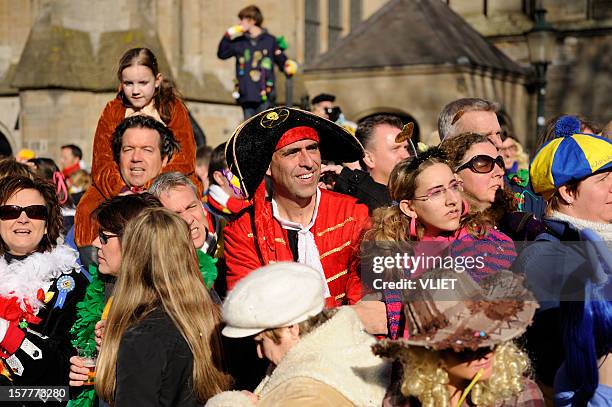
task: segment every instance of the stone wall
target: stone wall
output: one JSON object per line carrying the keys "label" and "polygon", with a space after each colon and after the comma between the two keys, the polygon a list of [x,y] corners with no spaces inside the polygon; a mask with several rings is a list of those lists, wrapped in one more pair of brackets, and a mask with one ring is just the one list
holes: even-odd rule
{"label": "stone wall", "polygon": [[[147,45],[156,49],[164,73],[176,81],[196,119],[204,130],[211,146],[225,141],[242,119],[242,113],[231,97],[234,63],[233,59],[222,61],[216,57],[218,43],[227,27],[237,23],[238,9],[254,2],[250,0],[106,0],[102,2],[75,0],[0,0],[0,128],[8,132],[14,149],[28,146],[40,148],[40,153],[58,159],[60,145],[71,142],[79,143],[89,161],[96,123],[105,103],[112,98],[116,85],[115,71],[120,54],[132,46]],[[339,102],[349,118],[356,120],[372,112],[394,108],[416,118],[425,137],[435,129],[435,118],[440,108],[451,99],[467,95],[488,96],[502,102],[510,113],[520,139],[533,132],[534,115],[533,96],[526,93],[525,87],[508,79],[493,79],[474,72],[446,73],[445,79],[432,80],[432,72],[423,71],[410,78],[403,73],[389,71],[366,74],[341,73],[336,76],[307,77],[300,75],[294,79],[294,102],[307,93],[311,96],[322,91],[337,92]],[[544,0],[549,19],[560,31],[556,58],[550,69],[546,113],[552,115],[560,112],[583,113],[601,122],[612,118],[612,79],[609,74],[612,37],[612,21],[608,10],[594,16],[588,0]],[[488,0],[485,13],[484,0],[450,0],[451,7],[513,59],[525,66],[529,63],[523,34],[534,23],[525,11],[523,0]],[[304,18],[305,0],[262,0],[257,2],[264,15],[264,24],[274,35],[284,35],[289,43],[288,56],[302,62],[304,55]],[[319,0],[321,51],[327,50],[327,14],[330,0]],[[389,0],[362,0],[362,17],[366,19]],[[348,33],[350,0],[342,0],[342,34]],[[284,99],[284,82],[279,81],[279,101]],[[18,116],[21,128],[13,129]],[[370,89],[382,89],[376,97]]]}
{"label": "stone wall", "polygon": [[357,120],[375,113],[388,112],[404,114],[414,117],[419,127],[421,140],[431,144],[437,144],[437,116],[442,107],[452,100],[464,97],[478,96],[498,101],[511,116],[514,121],[515,130],[521,139],[525,138],[527,131],[527,107],[530,102],[523,84],[492,77],[485,73],[466,70],[462,71],[432,67],[415,68],[346,74],[340,73],[308,74],[307,86],[310,93],[315,94],[325,91],[335,94],[338,102],[347,116],[353,120]]}
{"label": "stone wall", "polygon": [[99,117],[105,105],[115,94],[109,93],[103,93],[62,90],[27,90],[20,92],[20,103],[21,107],[20,118],[22,141],[23,147],[32,149],[38,152],[40,156],[59,159],[61,145],[71,143],[79,145],[83,151],[85,161],[91,162],[93,138]]}

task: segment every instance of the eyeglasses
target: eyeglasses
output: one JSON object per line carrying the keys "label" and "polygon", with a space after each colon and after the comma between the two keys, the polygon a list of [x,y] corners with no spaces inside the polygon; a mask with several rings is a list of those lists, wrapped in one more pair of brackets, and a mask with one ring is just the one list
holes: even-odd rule
{"label": "eyeglasses", "polygon": [[21,215],[24,210],[28,218],[36,220],[46,220],[48,215],[47,209],[45,205],[32,205],[25,207],[14,205],[2,205],[0,208],[0,220],[11,220],[18,219]]}
{"label": "eyeglasses", "polygon": [[109,239],[116,237],[118,238],[120,236],[116,234],[105,234],[104,232],[100,231],[99,230],[98,236],[100,240],[100,242],[104,245],[108,244]]}
{"label": "eyeglasses", "polygon": [[489,173],[494,170],[494,165],[497,164],[502,170],[505,168],[504,163],[503,157],[499,154],[496,158],[486,155],[476,155],[471,159],[467,162],[459,166],[454,172],[458,172],[464,169],[468,168],[472,171],[476,173]]}
{"label": "eyeglasses", "polygon": [[414,200],[430,200],[434,201],[440,199],[445,196],[446,191],[452,191],[453,193],[457,193],[463,191],[463,182],[454,180],[450,182],[448,187],[439,187],[435,188],[430,191],[425,195],[412,198]]}

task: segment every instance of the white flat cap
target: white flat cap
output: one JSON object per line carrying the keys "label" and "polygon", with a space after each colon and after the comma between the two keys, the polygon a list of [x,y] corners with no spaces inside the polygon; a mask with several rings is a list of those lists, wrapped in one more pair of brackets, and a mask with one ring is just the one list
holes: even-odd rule
{"label": "white flat cap", "polygon": [[303,264],[288,262],[281,262],[262,267],[252,272],[240,281],[225,299],[222,309],[223,318],[226,324],[222,334],[228,337],[238,338],[254,335],[267,329],[288,326],[304,321],[322,311],[324,306],[323,282],[319,272]]}

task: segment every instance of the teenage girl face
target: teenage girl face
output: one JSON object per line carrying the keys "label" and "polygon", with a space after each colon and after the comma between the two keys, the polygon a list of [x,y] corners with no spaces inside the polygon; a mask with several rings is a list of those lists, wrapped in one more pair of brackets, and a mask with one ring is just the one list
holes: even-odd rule
{"label": "teenage girl face", "polygon": [[121,74],[122,79],[121,82],[122,91],[130,104],[135,110],[139,110],[146,106],[152,101],[157,89],[160,85],[162,79],[159,73],[156,77],[148,66],[140,65],[131,65],[123,70]]}
{"label": "teenage girl face", "polygon": [[417,218],[418,222],[424,226],[426,235],[434,236],[442,232],[451,232],[458,229],[462,210],[461,185],[448,165],[440,163],[435,163],[424,169],[416,178],[416,187],[413,199],[400,201],[400,208],[406,215]]}

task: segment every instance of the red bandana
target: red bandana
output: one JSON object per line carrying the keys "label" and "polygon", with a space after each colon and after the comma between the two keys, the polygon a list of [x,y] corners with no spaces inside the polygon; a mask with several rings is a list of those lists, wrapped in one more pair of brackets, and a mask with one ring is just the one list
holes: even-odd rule
{"label": "red bandana", "polygon": [[319,136],[317,132],[313,128],[304,126],[299,126],[301,127],[296,127],[289,130],[284,133],[279,140],[275,148],[275,151],[280,149],[295,142],[307,139],[319,142]]}

